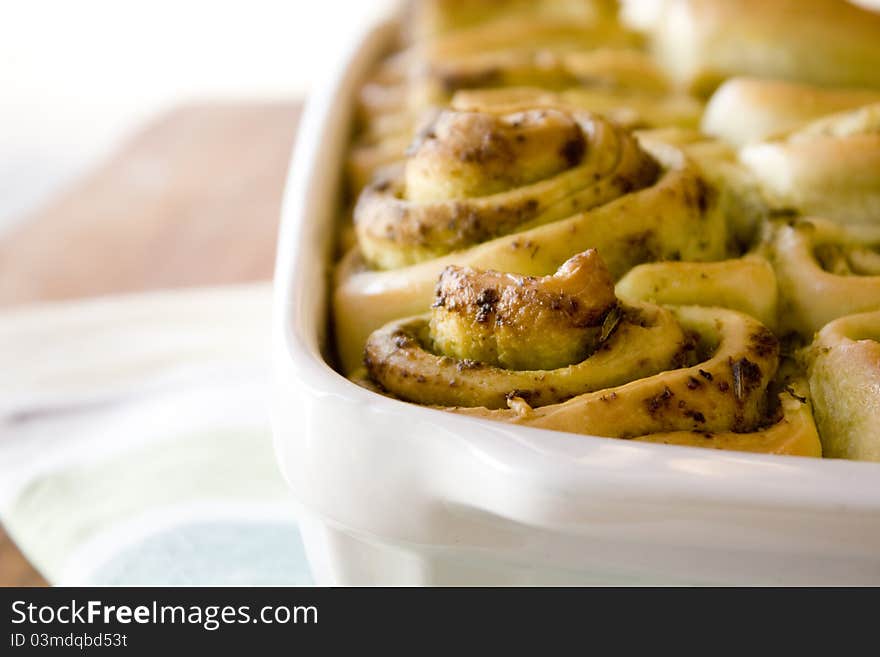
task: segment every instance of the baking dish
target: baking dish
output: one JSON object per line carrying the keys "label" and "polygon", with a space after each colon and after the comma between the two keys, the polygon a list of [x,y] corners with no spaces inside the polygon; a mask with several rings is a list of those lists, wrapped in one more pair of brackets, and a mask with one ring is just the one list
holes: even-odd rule
{"label": "baking dish", "polygon": [[273,395],[274,442],[280,465],[298,503],[301,531],[316,582],[327,585],[532,584],[841,585],[880,584],[880,468],[877,464],[739,453],[571,435],[458,416],[386,398],[355,385],[336,372],[326,360],[328,268],[355,88],[390,42],[395,25],[388,21],[370,27],[343,57],[310,100],[301,125],[284,204],[274,288],[273,353],[275,376]]}

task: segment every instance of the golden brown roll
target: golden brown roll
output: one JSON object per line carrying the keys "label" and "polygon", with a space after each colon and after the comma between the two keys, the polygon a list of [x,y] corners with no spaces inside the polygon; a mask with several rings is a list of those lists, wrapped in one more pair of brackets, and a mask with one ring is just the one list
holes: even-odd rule
{"label": "golden brown roll", "polygon": [[576,252],[598,248],[615,280],[636,264],[661,260],[720,260],[727,255],[727,228],[717,205],[717,194],[679,149],[660,142],[644,148],[625,130],[599,116],[581,112],[543,109],[506,114],[445,111],[431,130],[416,142],[407,161],[386,179],[379,179],[363,191],[355,215],[359,247],[344,257],[337,271],[333,304],[340,355],[346,372],[358,367],[367,335],[393,319],[421,314],[429,308],[438,276],[449,264],[531,276],[548,276]]}
{"label": "golden brown roll", "polygon": [[[471,57],[443,58],[435,65],[422,64],[408,77],[390,85],[371,82],[362,89],[359,115],[362,128],[352,151],[348,168],[352,189],[360,190],[381,167],[403,158],[409,140],[430,120],[436,108],[449,106],[461,110],[508,111],[546,107],[586,110],[603,114],[627,127],[681,126],[696,127],[702,108],[701,103],[691,96],[673,91],[666,77],[645,53],[628,48],[590,47],[585,43],[584,49],[566,50],[556,46],[552,49],[513,48]],[[594,38],[601,44],[609,38],[604,33]]]}
{"label": "golden brown roll", "polygon": [[792,211],[806,215],[822,216],[842,223],[859,224],[880,223],[880,102],[821,118],[779,138],[746,146],[740,153],[740,160],[754,177],[770,207],[777,211]]}
{"label": "golden brown roll", "polygon": [[690,343],[670,312],[648,304],[618,304],[609,272],[594,250],[570,258],[553,276],[525,277],[451,266],[442,272],[431,313],[391,323],[371,335],[365,348],[365,363],[371,379],[396,397],[424,404],[505,408],[511,395],[529,400],[534,406],[558,402],[588,391],[606,388],[667,369],[682,359]]}
{"label": "golden brown roll", "polygon": [[434,307],[429,315],[394,321],[373,333],[367,342],[365,362],[369,379],[381,389],[404,400],[439,407],[460,414],[573,433],[732,449],[818,456],[821,452],[806,400],[791,389],[782,391],[776,400],[771,390],[779,364],[779,345],[772,332],[752,317],[727,309],[690,306],[666,307],[615,300],[610,275],[594,251],[573,256],[556,274],[542,278],[520,277],[470,269],[449,268],[440,278]]}
{"label": "golden brown roll", "polygon": [[770,252],[779,283],[781,328],[783,332],[794,331],[808,338],[827,323],[842,316],[880,308],[880,226],[842,226],[821,218],[812,217],[791,223],[777,222],[770,231]]}
{"label": "golden brown roll", "polygon": [[368,263],[383,270],[411,265],[530,227],[536,227],[608,202],[629,191],[651,186],[659,173],[659,165],[625,132],[594,114],[538,108],[500,116],[483,112],[443,111],[428,125],[411,148],[406,164],[386,178],[381,178],[363,190],[355,209],[354,220],[361,251]]}
{"label": "golden brown roll", "polygon": [[786,133],[823,116],[880,102],[880,89],[834,88],[778,80],[738,77],[725,81],[712,96],[707,105],[702,121],[703,132],[720,138],[737,147]]}
{"label": "golden brown roll", "polygon": [[821,85],[880,88],[880,15],[843,0],[701,0],[667,0],[653,28],[653,44],[658,57],[677,80],[691,88],[707,94],[727,77],[742,75],[807,82]]}
{"label": "golden brown roll", "polygon": [[813,402],[816,422],[818,426],[825,456],[880,462],[880,342],[880,310],[875,312],[847,316],[831,322],[820,331],[806,355],[809,371],[809,384]]}

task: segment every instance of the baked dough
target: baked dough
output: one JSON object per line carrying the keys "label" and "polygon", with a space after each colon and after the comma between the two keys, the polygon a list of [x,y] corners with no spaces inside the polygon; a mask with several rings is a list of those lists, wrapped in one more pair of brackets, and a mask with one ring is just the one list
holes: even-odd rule
{"label": "baked dough", "polygon": [[792,211],[805,215],[815,215],[850,224],[880,224],[880,102],[821,118],[779,138],[748,145],[740,153],[740,160],[754,176],[770,206],[777,211]]}
{"label": "baked dough", "polygon": [[824,116],[880,102],[880,89],[848,88],[825,87],[781,80],[741,77],[726,80],[712,96],[705,108],[701,128],[704,133],[718,137],[737,147],[785,134]]}
{"label": "baked dough", "polygon": [[868,313],[852,315],[835,320],[821,330],[806,355],[809,371],[809,384],[814,406],[816,421],[821,434],[824,456],[873,461],[880,461],[880,347],[880,310]]}

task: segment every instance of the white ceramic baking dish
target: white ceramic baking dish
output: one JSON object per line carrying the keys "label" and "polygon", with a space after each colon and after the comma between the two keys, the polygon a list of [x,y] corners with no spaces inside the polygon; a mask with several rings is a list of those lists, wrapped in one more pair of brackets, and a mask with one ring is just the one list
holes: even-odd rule
{"label": "white ceramic baking dish", "polygon": [[321,353],[326,339],[329,255],[355,88],[390,41],[391,23],[372,28],[346,55],[310,101],[302,121],[284,207],[275,282],[274,313],[274,440],[281,467],[299,503],[302,534],[316,581],[321,584],[593,584],[851,585],[880,584],[880,465],[644,444],[524,428],[453,415],[386,398],[352,384],[328,365]]}

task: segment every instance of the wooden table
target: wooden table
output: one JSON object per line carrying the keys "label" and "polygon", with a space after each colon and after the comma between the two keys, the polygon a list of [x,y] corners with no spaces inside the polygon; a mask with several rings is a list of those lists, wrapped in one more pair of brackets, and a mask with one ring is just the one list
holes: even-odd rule
{"label": "wooden table", "polygon": [[[281,196],[298,120],[299,102],[267,104],[210,104],[180,108],[148,125],[104,165],[0,239],[0,309],[26,303],[152,290],[265,280],[271,277]],[[47,584],[0,527],[0,586],[37,586]]]}

